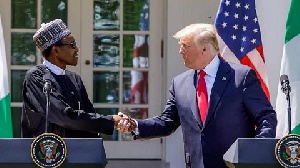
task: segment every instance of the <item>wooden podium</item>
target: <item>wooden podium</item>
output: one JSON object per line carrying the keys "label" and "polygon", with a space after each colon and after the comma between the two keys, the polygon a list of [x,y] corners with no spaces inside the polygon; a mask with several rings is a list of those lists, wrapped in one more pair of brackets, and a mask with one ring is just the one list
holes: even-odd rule
{"label": "wooden podium", "polygon": [[[102,138],[64,138],[67,148],[67,157],[63,164],[62,164],[61,168],[83,168],[87,167],[90,168],[104,168],[107,163],[106,156],[104,148]],[[5,138],[0,140],[0,167],[15,168],[35,168],[39,167],[33,162],[30,152],[31,144],[34,139],[32,138]]]}
{"label": "wooden podium", "polygon": [[238,138],[232,145],[224,155],[223,158],[225,161],[227,166],[231,168],[282,168],[276,159],[275,152],[275,147],[278,140],[279,139],[267,138]]}

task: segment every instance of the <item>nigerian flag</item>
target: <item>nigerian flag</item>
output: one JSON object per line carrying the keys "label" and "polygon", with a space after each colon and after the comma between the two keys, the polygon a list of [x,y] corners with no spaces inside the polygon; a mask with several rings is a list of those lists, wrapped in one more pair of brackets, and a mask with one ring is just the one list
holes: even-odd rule
{"label": "nigerian flag", "polygon": [[1,19],[1,15],[0,18],[0,138],[11,138],[13,137],[12,130],[11,110],[10,103],[10,95],[8,83],[8,74],[5,49],[3,31]]}
{"label": "nigerian flag", "polygon": [[[292,0],[291,2],[289,11],[286,23],[285,42],[283,49],[283,54],[282,58],[281,65],[280,75],[288,75],[289,81],[290,81],[291,91],[290,95],[291,101],[291,127],[292,133],[300,134],[300,20],[299,22],[300,14],[300,0]],[[278,90],[278,94],[276,102],[276,109],[278,122],[277,129],[277,138],[280,138],[288,134],[288,121],[287,108],[288,106],[285,95],[281,90],[281,85],[279,84]]]}

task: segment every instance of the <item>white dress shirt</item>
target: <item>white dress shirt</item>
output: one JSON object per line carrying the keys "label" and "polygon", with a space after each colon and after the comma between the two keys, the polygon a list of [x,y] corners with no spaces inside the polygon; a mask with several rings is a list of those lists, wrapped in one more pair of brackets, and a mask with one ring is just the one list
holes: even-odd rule
{"label": "white dress shirt", "polygon": [[[216,75],[220,62],[220,58],[217,56],[215,56],[211,62],[202,70],[205,71],[206,75],[204,77],[206,84],[207,91],[208,97],[208,103],[210,100],[211,90],[215,81]],[[198,70],[198,75],[197,79],[199,79],[199,71],[201,70]],[[198,84],[197,82],[197,84],[196,87]],[[198,80],[197,81],[198,83]]]}
{"label": "white dress shirt", "polygon": [[53,64],[45,59],[43,59],[43,65],[44,65],[52,72],[57,75],[65,75],[65,70],[60,68],[60,67],[57,66]]}

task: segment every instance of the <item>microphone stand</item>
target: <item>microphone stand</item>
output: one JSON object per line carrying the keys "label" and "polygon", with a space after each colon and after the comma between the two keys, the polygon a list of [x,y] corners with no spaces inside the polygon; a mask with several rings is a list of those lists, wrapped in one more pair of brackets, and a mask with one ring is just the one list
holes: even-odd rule
{"label": "microphone stand", "polygon": [[50,94],[52,91],[51,84],[47,84],[49,85],[45,84],[47,85],[43,88],[43,92],[45,93],[46,99],[46,115],[45,113],[46,117],[45,115],[46,120],[45,123],[46,123],[45,128],[45,133],[48,133],[48,116],[50,104],[50,102],[49,97],[50,99]]}
{"label": "microphone stand", "polygon": [[291,108],[290,95],[291,89],[288,83],[287,83],[283,85],[282,88],[283,93],[286,95],[286,99],[288,104],[287,110],[288,114],[288,132],[289,130],[288,134],[291,134]]}
{"label": "microphone stand", "polygon": [[288,104],[287,110],[288,114],[288,126],[289,134],[291,134],[291,108],[290,95],[288,91],[288,95],[287,93],[286,97]]}

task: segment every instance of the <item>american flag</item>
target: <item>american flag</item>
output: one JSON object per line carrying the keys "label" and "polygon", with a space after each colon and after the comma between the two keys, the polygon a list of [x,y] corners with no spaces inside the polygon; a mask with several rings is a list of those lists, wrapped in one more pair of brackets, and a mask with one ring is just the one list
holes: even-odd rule
{"label": "american flag", "polygon": [[[131,93],[130,100],[131,104],[144,104],[148,103],[148,72],[144,71],[131,70]],[[133,67],[136,68],[148,68],[149,66],[148,43],[148,35],[141,34],[137,34],[136,36],[135,34],[135,42],[133,48]],[[139,27],[140,31],[148,31],[149,29],[149,4],[148,0],[145,0],[142,9],[141,8]],[[147,109],[141,108],[139,111],[139,118],[147,118],[148,116]]]}
{"label": "american flag", "polygon": [[266,71],[265,60],[263,52],[263,46],[262,44],[260,28],[256,11],[255,0],[221,0],[215,23],[215,24],[219,37],[218,36],[221,57],[228,61],[233,62],[239,63],[247,65],[256,71],[257,76],[260,79],[261,85],[265,93],[270,101],[270,96],[268,87],[268,83]]}

